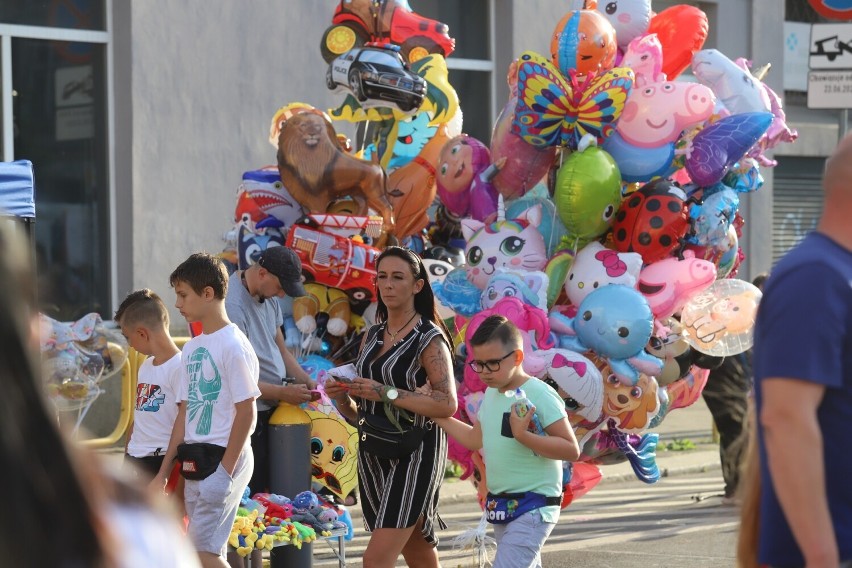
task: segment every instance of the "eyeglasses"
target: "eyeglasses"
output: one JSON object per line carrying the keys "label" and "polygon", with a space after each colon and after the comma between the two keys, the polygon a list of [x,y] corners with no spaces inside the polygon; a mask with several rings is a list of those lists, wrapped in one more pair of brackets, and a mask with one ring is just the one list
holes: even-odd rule
{"label": "eyeglasses", "polygon": [[479,373],[483,372],[486,369],[491,372],[495,372],[499,371],[502,362],[510,356],[514,354],[516,350],[513,350],[508,353],[499,359],[488,360],[484,361],[477,360],[473,360],[468,363],[470,367],[474,372]]}

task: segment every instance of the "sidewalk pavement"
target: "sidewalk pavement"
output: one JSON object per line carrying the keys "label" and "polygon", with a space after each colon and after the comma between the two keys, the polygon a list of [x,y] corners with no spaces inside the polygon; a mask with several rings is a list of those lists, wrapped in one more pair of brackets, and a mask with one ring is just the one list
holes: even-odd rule
{"label": "sidewalk pavement", "polygon": [[[715,470],[720,470],[719,445],[712,441],[712,417],[701,397],[692,406],[671,411],[659,426],[651,431],[658,433],[660,438],[657,448],[656,461],[664,477]],[[440,501],[476,500],[476,490],[469,480],[451,479],[446,480],[442,487]],[[617,464],[600,466],[602,473],[601,484],[632,480],[641,483],[635,476],[628,461]],[[107,458],[107,463],[120,467],[123,456],[123,446],[100,450]],[[690,441],[695,444],[695,449],[681,450],[666,450],[666,445],[677,440]],[[720,486],[723,484],[720,472]]]}
{"label": "sidewalk pavement", "polygon": [[[718,444],[713,442],[713,424],[712,417],[703,399],[699,398],[692,406],[671,411],[657,428],[649,431],[658,433],[660,438],[655,459],[661,471],[661,477],[665,477],[716,470],[719,470],[720,488],[723,484]],[[441,489],[440,501],[451,501],[476,500],[476,491],[470,480],[447,479]],[[639,483],[628,461],[626,461],[618,464],[600,466],[602,473],[601,484],[634,480]],[[665,449],[666,445],[677,440],[695,443],[695,449],[681,450]]]}

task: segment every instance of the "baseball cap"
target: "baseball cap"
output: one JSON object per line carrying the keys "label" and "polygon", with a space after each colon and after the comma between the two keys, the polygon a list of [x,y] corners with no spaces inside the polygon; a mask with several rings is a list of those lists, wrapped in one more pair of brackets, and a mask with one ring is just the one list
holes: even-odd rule
{"label": "baseball cap", "polygon": [[262,251],[256,263],[278,278],[282,288],[287,295],[291,297],[305,296],[306,292],[301,280],[302,276],[301,262],[295,251],[285,246],[275,246]]}

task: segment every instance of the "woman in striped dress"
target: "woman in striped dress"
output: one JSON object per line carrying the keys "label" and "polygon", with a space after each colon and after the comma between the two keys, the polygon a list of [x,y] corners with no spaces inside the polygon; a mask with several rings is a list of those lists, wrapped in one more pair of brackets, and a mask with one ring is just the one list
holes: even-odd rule
{"label": "woman in striped dress", "polygon": [[365,333],[356,367],[360,376],[347,385],[329,380],[325,388],[343,415],[353,422],[357,421],[359,410],[368,414],[386,415],[386,408],[398,421],[403,414],[413,415],[415,424],[427,428],[422,444],[409,456],[399,459],[380,458],[359,447],[358,466],[360,497],[366,528],[373,533],[363,557],[364,568],[393,567],[401,552],[409,567],[439,567],[435,523],[445,529],[437,513],[438,496],[445,470],[447,455],[447,435],[429,419],[450,416],[456,411],[457,401],[451,358],[450,336],[435,310],[435,302],[424,265],[415,253],[400,247],[388,247],[377,258],[378,323]]}

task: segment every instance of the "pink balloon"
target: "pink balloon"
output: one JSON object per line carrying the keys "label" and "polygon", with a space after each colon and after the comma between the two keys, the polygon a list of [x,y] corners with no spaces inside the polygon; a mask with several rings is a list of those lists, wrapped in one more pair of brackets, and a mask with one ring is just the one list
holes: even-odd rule
{"label": "pink balloon", "polygon": [[553,164],[557,151],[556,147],[534,147],[512,132],[511,127],[517,102],[517,60],[511,64],[507,78],[509,85],[510,97],[497,119],[493,128],[490,148],[492,163],[497,164],[505,160],[498,173],[492,180],[492,184],[505,199],[513,199],[523,195],[546,177]]}

